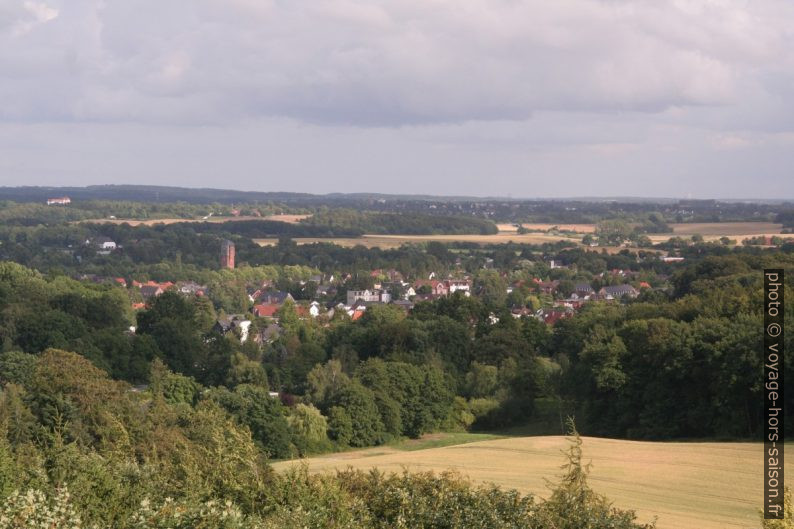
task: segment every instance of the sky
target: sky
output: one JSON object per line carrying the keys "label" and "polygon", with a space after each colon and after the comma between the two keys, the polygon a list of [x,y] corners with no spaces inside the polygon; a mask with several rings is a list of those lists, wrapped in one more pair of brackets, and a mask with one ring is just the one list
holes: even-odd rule
{"label": "sky", "polygon": [[794,198],[794,3],[789,0],[119,0],[0,0],[0,185],[155,184],[265,191],[346,192],[527,197],[618,196],[701,198]]}

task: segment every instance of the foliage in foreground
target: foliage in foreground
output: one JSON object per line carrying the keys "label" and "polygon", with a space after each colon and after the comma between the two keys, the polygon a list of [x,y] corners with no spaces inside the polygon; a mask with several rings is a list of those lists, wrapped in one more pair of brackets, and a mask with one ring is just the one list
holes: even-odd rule
{"label": "foliage in foreground", "polygon": [[193,408],[182,402],[168,403],[161,395],[132,392],[125,385],[113,381],[76,354],[53,350],[45,352],[30,374],[25,387],[8,383],[0,393],[0,529],[70,529],[115,527],[123,529],[252,528],[453,528],[457,527],[551,529],[645,529],[652,527],[637,524],[632,511],[617,510],[586,486],[587,469],[581,465],[581,442],[575,432],[567,457],[566,474],[547,502],[493,486],[476,486],[454,474],[387,474],[349,470],[332,475],[309,475],[305,467],[282,474],[273,473],[263,461],[249,430],[236,424],[222,408],[210,401]]}

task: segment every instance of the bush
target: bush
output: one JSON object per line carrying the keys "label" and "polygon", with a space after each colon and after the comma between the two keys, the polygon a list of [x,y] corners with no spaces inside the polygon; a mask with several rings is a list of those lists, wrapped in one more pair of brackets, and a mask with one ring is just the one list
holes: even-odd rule
{"label": "bush", "polygon": [[39,490],[32,489],[22,493],[15,491],[7,498],[0,509],[0,529],[36,529],[40,528],[57,529],[79,529],[83,527],[81,520],[70,501],[70,496],[66,488],[56,490],[55,495],[47,495]]}
{"label": "bush", "polygon": [[492,398],[473,398],[468,401],[469,410],[474,417],[476,422],[480,422],[484,421],[498,410],[500,406],[500,402],[496,399]]}

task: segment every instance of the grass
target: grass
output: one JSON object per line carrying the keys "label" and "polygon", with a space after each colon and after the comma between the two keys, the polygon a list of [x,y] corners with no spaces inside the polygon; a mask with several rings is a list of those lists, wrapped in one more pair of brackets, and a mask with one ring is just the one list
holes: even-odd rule
{"label": "grass", "polygon": [[445,432],[443,433],[427,434],[418,439],[404,439],[388,444],[393,448],[400,451],[413,451],[445,447],[504,438],[506,435],[495,433],[463,432]]}
{"label": "grass", "polygon": [[[762,445],[757,443],[675,442],[642,442],[584,437],[584,460],[593,462],[590,483],[594,489],[606,495],[619,507],[635,509],[643,522],[658,516],[660,529],[742,529],[759,527],[756,510],[761,504],[762,480]],[[526,493],[546,496],[548,492],[544,477],[554,481],[561,474],[562,450],[567,446],[563,436],[507,437],[502,434],[463,434],[438,434],[415,441],[403,441],[394,445],[318,456],[305,460],[311,472],[325,472],[348,467],[366,469],[377,467],[386,471],[400,471],[404,468],[415,471],[454,469],[476,482],[491,482]],[[297,462],[287,461],[274,464],[275,469],[283,469]],[[794,472],[794,465],[787,466],[789,472]]]}

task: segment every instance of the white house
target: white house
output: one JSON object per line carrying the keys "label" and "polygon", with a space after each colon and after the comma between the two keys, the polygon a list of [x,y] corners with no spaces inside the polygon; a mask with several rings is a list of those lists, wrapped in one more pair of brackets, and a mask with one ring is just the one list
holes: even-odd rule
{"label": "white house", "polygon": [[466,296],[470,296],[470,290],[471,286],[469,280],[447,280],[446,282],[450,294],[454,294],[455,292],[460,291],[464,292]]}
{"label": "white house", "polygon": [[[107,237],[103,236],[99,236],[90,241],[97,249],[105,251],[111,251],[116,249],[117,245],[114,241]],[[86,244],[89,244],[89,241],[86,241]]]}
{"label": "white house", "polygon": [[347,291],[347,305],[352,305],[359,301],[381,303],[388,303],[391,299],[390,295],[388,292],[372,289],[374,290],[365,289],[367,290],[351,290]]}

